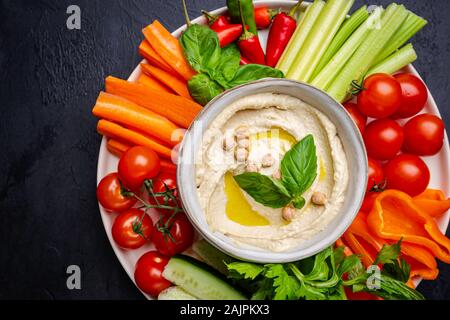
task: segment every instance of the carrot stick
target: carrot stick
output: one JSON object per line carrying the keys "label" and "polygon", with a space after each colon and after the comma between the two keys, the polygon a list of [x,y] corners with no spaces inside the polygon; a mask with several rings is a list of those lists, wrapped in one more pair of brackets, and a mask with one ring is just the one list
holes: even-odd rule
{"label": "carrot stick", "polygon": [[186,60],[181,46],[179,42],[168,30],[164,28],[159,21],[155,20],[154,22],[143,30],[144,36],[156,52],[178,73],[188,82],[196,73]]}
{"label": "carrot stick", "polygon": [[141,74],[141,75],[138,79],[137,83],[139,83],[149,88],[150,89],[161,91],[169,93],[173,93],[173,91],[168,88],[160,82],[154,78],[149,76],[145,74]]}
{"label": "carrot stick", "polygon": [[147,40],[143,40],[139,47],[139,52],[142,57],[146,59],[149,63],[170,73],[177,76],[180,76],[175,70],[171,68],[171,66],[164,61],[161,57],[153,48]]}
{"label": "carrot stick", "polygon": [[[178,127],[166,118],[149,110],[124,99],[107,93],[101,92],[93,109],[93,114],[98,117],[118,123],[127,126],[136,128],[149,135],[159,139],[171,146],[175,146],[179,141],[179,139],[172,139],[177,133]],[[162,94],[164,92],[154,91],[158,94]],[[151,91],[145,87],[141,86],[146,90]]]}
{"label": "carrot stick", "polygon": [[[156,141],[149,137],[141,134],[134,131],[121,126],[121,125],[103,119],[98,121],[97,129],[98,133],[112,139],[117,140],[124,141],[130,145],[146,146],[152,149],[159,155],[164,158],[171,159],[172,151],[169,147],[160,144]],[[113,149],[119,152],[123,153],[123,145],[120,150],[116,143],[116,145],[113,145]]]}
{"label": "carrot stick", "polygon": [[192,100],[187,85],[186,81],[183,81],[167,72],[163,70],[148,64],[141,64],[142,71],[147,75],[153,77],[161,82],[170,88],[179,95]]}
{"label": "carrot stick", "polygon": [[[123,142],[113,139],[109,139],[108,142],[107,147],[109,151],[115,155],[120,158],[126,151],[132,147],[132,145],[129,145]],[[166,173],[175,174],[177,170],[177,166],[170,160],[160,159],[161,165],[161,171]]]}
{"label": "carrot stick", "polygon": [[108,77],[106,80],[106,90],[108,93],[116,95],[131,101],[156,113],[160,114],[183,128],[188,128],[202,108],[200,105],[186,98],[163,92],[151,90],[139,84],[129,82],[113,77]]}

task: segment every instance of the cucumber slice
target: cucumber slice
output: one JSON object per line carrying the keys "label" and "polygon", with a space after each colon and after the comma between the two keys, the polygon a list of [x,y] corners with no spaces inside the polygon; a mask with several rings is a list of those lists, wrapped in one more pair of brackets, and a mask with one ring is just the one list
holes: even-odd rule
{"label": "cucumber slice", "polygon": [[227,283],[217,272],[207,265],[187,256],[179,255],[170,259],[163,273],[163,277],[180,287],[190,294],[203,300],[246,300],[247,298],[240,292]]}
{"label": "cucumber slice", "polygon": [[198,300],[197,298],[191,295],[179,287],[175,286],[173,286],[161,292],[158,297],[158,300]]}
{"label": "cucumber slice", "polygon": [[237,261],[231,257],[220,251],[203,239],[199,241],[195,242],[192,248],[195,253],[207,264],[224,275],[228,275],[229,273],[227,268],[225,264],[228,264]]}

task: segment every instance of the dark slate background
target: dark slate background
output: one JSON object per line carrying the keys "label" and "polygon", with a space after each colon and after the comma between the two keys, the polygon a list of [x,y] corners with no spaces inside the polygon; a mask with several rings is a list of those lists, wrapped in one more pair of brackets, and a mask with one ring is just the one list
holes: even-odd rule
{"label": "dark slate background", "polygon": [[[0,0],[0,282],[0,299],[143,299],[125,273],[110,247],[101,222],[95,197],[97,160],[100,138],[95,132],[96,120],[91,115],[91,109],[106,76],[111,74],[126,78],[139,62],[137,47],[142,37],[140,30],[155,18],[172,30],[184,23],[179,0]],[[417,1],[413,0],[398,0],[429,20],[430,25],[416,37],[414,44],[420,56],[416,66],[425,79],[444,115],[445,121],[449,125],[450,23],[450,2],[446,0]],[[430,299],[450,298],[450,266],[440,265],[441,275],[437,281],[423,283],[419,289]],[[66,267],[72,264],[80,265],[82,272],[82,291],[69,291],[66,287]],[[74,3],[82,8],[82,30],[69,32],[66,27],[66,8]],[[213,9],[225,4],[225,0],[187,0],[191,17],[199,15],[200,9]],[[391,1],[372,0],[385,5]],[[370,2],[357,0],[357,5]]]}

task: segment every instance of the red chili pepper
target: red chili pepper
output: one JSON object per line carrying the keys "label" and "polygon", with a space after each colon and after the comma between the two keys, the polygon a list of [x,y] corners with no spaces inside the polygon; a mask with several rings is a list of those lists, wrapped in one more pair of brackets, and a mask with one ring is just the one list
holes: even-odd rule
{"label": "red chili pepper", "polygon": [[297,22],[293,17],[298,9],[300,8],[302,1],[299,1],[297,5],[290,10],[289,14],[282,12],[276,15],[274,19],[273,24],[269,33],[267,45],[267,65],[271,67],[275,67],[279,60],[282,54],[286,48],[291,38],[294,33],[297,26]]}
{"label": "red chili pepper", "polygon": [[244,65],[251,64],[251,62],[245,58],[246,57],[241,56],[240,63],[240,65]]}
{"label": "red chili pepper", "polygon": [[238,39],[241,36],[243,28],[242,25],[238,24],[231,24],[229,25],[224,27],[220,29],[214,30],[217,34],[219,39],[220,47],[222,48],[232,43]]}
{"label": "red chili pepper", "polygon": [[216,31],[224,28],[230,25],[230,19],[228,16],[224,15],[220,16],[214,15],[204,10],[202,12],[208,20],[208,24],[212,30]]}
{"label": "red chili pepper", "polygon": [[252,63],[258,64],[265,65],[265,55],[260,42],[258,36],[250,32],[245,28],[244,29],[245,24],[242,11],[242,7],[240,4],[241,23],[242,21],[243,32],[242,36],[239,38],[238,43],[241,52],[241,56],[246,59]]}
{"label": "red chili pepper", "polygon": [[279,13],[279,10],[277,10],[269,9],[269,8],[265,6],[263,7],[255,8],[254,12],[256,25],[258,29],[265,29],[269,27],[272,22],[273,18]]}

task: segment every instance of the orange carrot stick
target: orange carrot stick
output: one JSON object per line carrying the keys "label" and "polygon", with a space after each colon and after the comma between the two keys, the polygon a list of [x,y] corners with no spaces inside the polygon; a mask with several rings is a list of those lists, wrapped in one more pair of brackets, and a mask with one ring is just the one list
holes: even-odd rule
{"label": "orange carrot stick", "polygon": [[[98,122],[97,129],[98,133],[112,139],[117,140],[124,141],[130,145],[146,146],[152,149],[159,155],[164,158],[171,159],[172,151],[169,147],[162,145],[150,137],[141,134],[134,131],[121,126],[115,123],[103,119]],[[119,152],[123,153],[123,147],[119,149],[116,142],[116,145],[113,145],[113,149]]]}
{"label": "orange carrot stick", "polygon": [[186,98],[163,92],[148,89],[148,88],[139,84],[129,82],[113,77],[108,77],[106,80],[106,90],[108,93],[116,95],[131,101],[156,113],[160,114],[176,124],[184,128],[188,128],[202,108],[200,105]]}
{"label": "orange carrot stick", "polygon": [[147,40],[143,40],[139,47],[139,52],[142,57],[146,59],[149,63],[170,73],[176,76],[181,77],[172,67],[168,64],[164,60],[154,49]]}
{"label": "orange carrot stick", "polygon": [[[119,123],[123,125],[136,128],[149,135],[159,139],[171,146],[175,146],[179,141],[179,139],[173,139],[177,133],[178,127],[166,118],[149,110],[124,99],[107,93],[101,92],[93,109],[93,114],[97,117]],[[158,94],[162,94],[164,92],[154,91]],[[151,91],[145,87],[141,86],[146,90]],[[137,84],[132,84],[135,85],[142,86]]]}
{"label": "orange carrot stick", "polygon": [[147,75],[153,77],[161,82],[165,85],[172,89],[173,91],[179,95],[192,100],[189,91],[186,81],[183,81],[167,72],[163,70],[148,64],[141,64],[142,71]]}
{"label": "orange carrot stick", "polygon": [[[129,145],[123,142],[113,139],[109,139],[108,142],[107,146],[109,151],[115,155],[120,158],[128,149],[132,147],[132,145]],[[170,160],[160,159],[161,165],[161,171],[166,173],[175,174],[177,170],[177,166]]]}
{"label": "orange carrot stick", "polygon": [[185,58],[182,47],[179,42],[159,21],[155,20],[154,22],[143,30],[144,36],[156,52],[178,73],[188,82],[196,73],[191,67]]}
{"label": "orange carrot stick", "polygon": [[154,78],[145,74],[141,74],[137,82],[149,88],[150,89],[161,91],[169,93],[173,93],[173,91],[168,88],[160,82]]}

